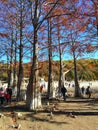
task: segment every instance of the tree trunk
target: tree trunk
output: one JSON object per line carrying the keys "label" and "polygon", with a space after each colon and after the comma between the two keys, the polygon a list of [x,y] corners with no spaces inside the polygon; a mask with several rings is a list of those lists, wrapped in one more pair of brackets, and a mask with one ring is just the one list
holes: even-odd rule
{"label": "tree trunk", "polygon": [[14,42],[13,37],[13,31],[12,29],[11,38],[11,51],[10,56],[11,54],[10,59],[10,68],[8,72],[8,79],[9,77],[8,83],[8,87],[12,87],[13,85],[13,46]]}
{"label": "tree trunk", "polygon": [[38,13],[37,15],[38,11],[38,0],[36,0],[35,5],[34,18],[34,22],[32,19],[34,30],[34,35],[33,50],[33,59],[32,63],[30,76],[29,79],[29,83],[27,87],[27,94],[26,103],[27,109],[31,110],[35,110],[36,108],[41,107],[42,104],[41,103],[40,87],[39,82],[39,75],[38,60]]}
{"label": "tree trunk", "polygon": [[27,87],[27,95],[26,104],[28,109],[30,110],[34,110],[39,107],[41,106],[41,98],[40,91],[39,80],[39,76],[38,61],[38,49],[37,34],[37,29],[35,26],[34,33],[34,37],[33,52],[33,59],[32,63],[30,76],[29,81],[29,83]]}
{"label": "tree trunk", "polygon": [[74,76],[75,88],[75,97],[80,97],[80,90],[78,81],[77,74],[77,67],[75,53],[74,55]]}
{"label": "tree trunk", "polygon": [[[17,84],[17,68],[16,68],[16,62],[17,62],[17,28],[16,29],[15,41],[14,44],[15,44],[14,53],[15,56],[14,56],[14,83],[13,83],[13,89],[16,87]],[[17,27],[17,23],[16,23],[16,27]],[[17,21],[16,21],[17,22]]]}
{"label": "tree trunk", "polygon": [[60,95],[61,91],[61,88],[63,80],[63,76],[62,63],[62,53],[60,43],[60,36],[59,32],[60,34],[59,29],[58,27],[58,36],[59,48],[59,55],[60,63],[59,68],[60,72],[59,77],[59,91],[58,91]]}
{"label": "tree trunk", "polygon": [[52,97],[51,93],[52,89],[52,50],[51,43],[52,45],[51,41],[52,43],[51,38],[51,21],[48,20],[48,42],[49,46],[48,50],[49,60],[49,66],[48,79],[48,99],[49,99],[51,95]]}
{"label": "tree trunk", "polygon": [[23,60],[22,62],[23,58],[23,4],[21,3],[20,7],[21,5],[20,10],[21,8],[20,12],[21,10],[20,15],[20,40],[19,53],[19,68],[18,77],[17,90],[17,100],[23,100],[23,94],[20,94],[23,92],[20,93],[21,90],[19,90],[24,88],[20,88],[23,86],[21,86],[23,81],[23,62],[22,64]]}
{"label": "tree trunk", "polygon": [[62,83],[63,82],[63,78],[62,65],[62,59],[61,55],[62,57],[61,51],[60,44],[59,47],[59,52],[60,64],[60,68],[59,81],[59,93],[60,95]]}

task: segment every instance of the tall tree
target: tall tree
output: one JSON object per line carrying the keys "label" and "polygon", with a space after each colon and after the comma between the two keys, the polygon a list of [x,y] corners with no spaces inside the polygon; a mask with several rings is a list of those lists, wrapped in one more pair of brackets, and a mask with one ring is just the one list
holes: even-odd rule
{"label": "tall tree", "polygon": [[49,94],[51,94],[52,84],[52,36],[51,38],[52,33],[51,20],[50,18],[48,21],[48,42],[49,48],[48,49],[49,61],[49,65],[48,78],[48,99],[49,99],[51,95]]}
{"label": "tall tree", "polygon": [[19,51],[19,68],[18,77],[17,90],[17,100],[21,99],[20,98],[20,88],[22,84],[23,78],[24,77],[23,74],[23,23],[24,21],[23,16],[24,4],[23,0],[21,0],[19,1],[20,5],[17,6],[20,6],[20,13],[19,11],[20,15],[19,20],[20,22],[19,23],[20,37]]}
{"label": "tall tree", "polygon": [[[28,110],[29,109],[35,109],[39,106],[41,105],[41,99],[39,89],[39,81],[38,76],[39,78],[38,72],[39,74],[38,70],[39,72],[38,61],[38,31],[42,24],[46,19],[55,7],[58,1],[58,0],[57,1],[53,1],[53,3],[54,4],[50,5],[50,8],[47,14],[46,12],[45,14],[42,19],[41,17],[40,19],[41,15],[41,11],[43,14],[42,8],[46,5],[44,4],[48,4],[49,1],[47,0],[47,1],[31,0],[30,3],[31,14],[31,18],[32,22],[34,35],[33,40],[33,58],[31,67],[31,71],[30,75],[29,82],[27,89],[27,98],[26,102]],[[51,4],[51,1],[50,2]],[[45,13],[45,10],[44,11]]]}

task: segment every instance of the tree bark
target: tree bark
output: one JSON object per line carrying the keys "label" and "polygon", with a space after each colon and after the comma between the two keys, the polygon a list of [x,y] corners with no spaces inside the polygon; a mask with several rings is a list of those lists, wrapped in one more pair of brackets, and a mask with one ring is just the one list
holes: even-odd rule
{"label": "tree bark", "polygon": [[48,98],[49,100],[51,95],[49,94],[51,94],[52,84],[52,50],[51,43],[52,45],[51,36],[51,22],[52,21],[48,20],[48,42],[49,46],[48,51],[49,61],[49,65],[48,78]]}
{"label": "tree bark", "polygon": [[41,106],[41,97],[40,92],[39,79],[39,75],[38,60],[38,13],[37,15],[38,11],[37,13],[38,9],[38,0],[36,0],[35,4],[34,19],[32,19],[34,30],[34,35],[33,50],[33,59],[32,63],[30,76],[29,79],[29,83],[27,87],[27,94],[26,103],[27,109],[31,110],[35,110],[37,108]]}
{"label": "tree bark", "polygon": [[17,90],[17,100],[21,100],[22,98],[20,94],[20,89],[22,84],[23,78],[23,60],[22,62],[23,58],[23,3],[21,3],[20,7],[21,5],[20,10],[21,8],[20,13],[20,40],[19,53],[19,68],[18,77]]}
{"label": "tree bark", "polygon": [[80,97],[80,90],[78,81],[77,72],[77,65],[76,61],[75,52],[73,53],[74,59],[74,76],[75,88],[75,97]]}

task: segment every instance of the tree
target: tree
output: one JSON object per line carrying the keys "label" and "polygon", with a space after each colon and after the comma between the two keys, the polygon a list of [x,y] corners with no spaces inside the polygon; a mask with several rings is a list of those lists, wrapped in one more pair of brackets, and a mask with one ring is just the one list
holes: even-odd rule
{"label": "tree", "polygon": [[23,29],[24,23],[23,25],[24,19],[23,13],[24,9],[24,4],[23,0],[20,0],[19,3],[18,7],[19,6],[20,6],[20,10],[19,14],[20,12],[19,22],[20,20],[19,24],[19,28],[20,38],[19,51],[19,69],[18,76],[17,89],[17,100],[19,100],[24,97],[19,96],[21,95],[20,91],[20,87],[22,87],[22,83],[24,75],[23,74]]}
{"label": "tree", "polygon": [[[44,1],[35,0],[37,1],[33,0],[35,1],[30,1],[31,16],[33,28],[34,33],[32,34],[34,34],[33,41],[33,58],[31,67],[31,71],[30,75],[29,82],[27,89],[27,97],[26,104],[28,109],[37,109],[35,108],[41,105],[41,101],[39,89],[39,83],[38,79],[39,81],[38,76],[39,78],[38,73],[39,73],[38,70],[39,72],[38,61],[38,31],[43,22],[44,22],[49,15],[55,7],[58,1],[58,0],[53,3],[54,4],[49,7],[51,7],[49,11],[47,11],[49,12],[45,14],[43,18],[40,19],[41,13],[41,12],[44,13],[41,10],[41,6],[42,8],[44,4],[48,4],[48,1],[44,2]],[[39,105],[38,103],[39,101]]]}
{"label": "tree", "polygon": [[50,97],[50,95],[52,87],[52,36],[51,38],[52,33],[52,29],[51,24],[52,26],[51,21],[51,19],[49,19],[48,22],[48,42],[49,48],[48,48],[49,62],[49,66],[48,79],[48,100]]}

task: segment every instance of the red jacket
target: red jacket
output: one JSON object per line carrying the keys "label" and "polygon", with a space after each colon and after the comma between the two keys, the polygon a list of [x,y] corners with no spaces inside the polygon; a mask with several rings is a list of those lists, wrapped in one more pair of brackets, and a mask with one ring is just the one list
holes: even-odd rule
{"label": "red jacket", "polygon": [[6,95],[6,99],[10,99],[11,96],[8,92]]}

